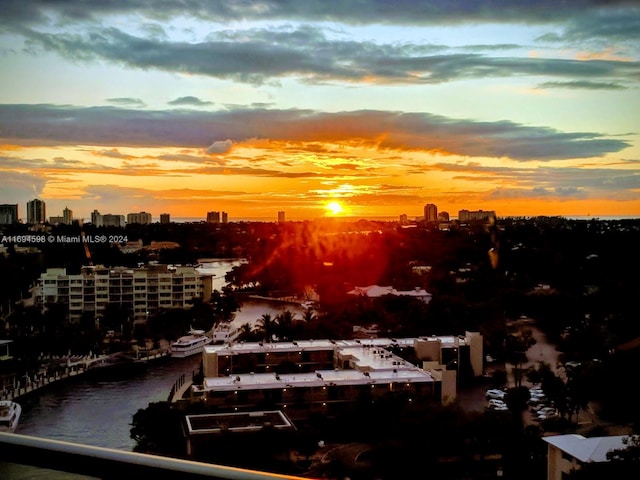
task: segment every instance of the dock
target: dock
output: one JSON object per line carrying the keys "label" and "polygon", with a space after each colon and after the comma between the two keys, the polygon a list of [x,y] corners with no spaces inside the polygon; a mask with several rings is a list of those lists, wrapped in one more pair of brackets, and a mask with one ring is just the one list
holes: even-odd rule
{"label": "dock", "polygon": [[[92,366],[99,365],[110,359],[110,355],[102,354],[100,355],[72,355],[56,359],[58,363],[55,367],[46,368],[38,372],[15,379],[14,385],[0,389],[0,400],[15,400],[34,393],[53,384],[86,374]],[[168,349],[161,350],[156,350],[145,352],[140,351],[136,353],[136,361],[149,362],[170,356]]]}

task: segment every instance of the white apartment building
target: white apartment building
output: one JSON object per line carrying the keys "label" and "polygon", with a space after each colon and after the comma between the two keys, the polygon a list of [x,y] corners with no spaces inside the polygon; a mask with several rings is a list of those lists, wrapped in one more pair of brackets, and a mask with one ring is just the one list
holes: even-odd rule
{"label": "white apartment building", "polygon": [[194,297],[202,297],[205,301],[209,299],[212,291],[212,277],[197,272],[193,266],[148,265],[137,268],[93,266],[84,266],[79,274],[68,274],[64,268],[47,269],[40,277],[41,289],[41,304],[61,302],[68,305],[70,320],[79,320],[83,312],[93,313],[98,318],[108,304],[113,303],[120,305],[131,312],[134,321],[146,321],[149,315],[161,308],[187,308],[191,306]]}
{"label": "white apartment building", "polygon": [[129,213],[127,215],[127,224],[148,224],[152,223],[152,216],[150,213],[142,211],[143,212]]}

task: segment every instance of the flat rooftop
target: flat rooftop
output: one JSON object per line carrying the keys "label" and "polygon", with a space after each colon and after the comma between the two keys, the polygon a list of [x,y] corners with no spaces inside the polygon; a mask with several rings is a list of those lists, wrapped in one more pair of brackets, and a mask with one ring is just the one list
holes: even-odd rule
{"label": "flat rooftop", "polygon": [[243,432],[257,431],[266,426],[270,426],[277,429],[296,429],[289,418],[282,412],[278,410],[272,411],[264,411],[214,414],[185,415],[185,418],[187,431],[189,435],[220,433],[224,430],[229,431]]}
{"label": "flat rooftop", "polygon": [[275,342],[271,343],[261,342],[245,342],[217,345],[208,345],[204,347],[205,352],[215,352],[219,355],[233,355],[238,354],[280,352],[311,351],[342,349],[350,347],[361,347],[365,346],[386,348],[395,347],[414,347],[415,340],[428,341],[439,341],[443,348],[452,347],[457,347],[468,344],[468,339],[464,336],[443,336],[399,338],[382,338],[343,340],[320,339],[316,340],[302,340],[291,342]]}
{"label": "flat rooftop", "polygon": [[374,384],[386,384],[399,382],[412,383],[434,383],[434,379],[429,373],[416,367],[410,369],[404,369],[364,372],[357,370],[318,370],[314,372],[290,374],[256,373],[241,374],[224,377],[205,377],[202,386],[193,385],[194,391],[232,391],[244,389],[250,390],[267,389],[279,389],[301,387],[307,388],[312,387],[340,386]]}

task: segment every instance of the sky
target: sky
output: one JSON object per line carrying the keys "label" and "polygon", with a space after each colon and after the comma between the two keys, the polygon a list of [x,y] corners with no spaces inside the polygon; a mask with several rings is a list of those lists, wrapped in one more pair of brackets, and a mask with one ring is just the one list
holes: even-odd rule
{"label": "sky", "polygon": [[0,0],[0,203],[19,204],[19,217],[26,218],[26,202],[36,198],[46,201],[48,216],[59,216],[67,206],[76,218],[89,219],[92,211],[122,215],[145,210],[157,222],[161,213],[204,220],[208,211],[227,211],[229,221],[248,219],[277,220],[277,211],[284,211],[288,221],[340,216],[362,218],[422,216],[427,202],[456,218],[459,210],[494,210],[498,216],[640,216],[640,7],[636,1],[374,0],[330,1],[272,0],[102,0]]}

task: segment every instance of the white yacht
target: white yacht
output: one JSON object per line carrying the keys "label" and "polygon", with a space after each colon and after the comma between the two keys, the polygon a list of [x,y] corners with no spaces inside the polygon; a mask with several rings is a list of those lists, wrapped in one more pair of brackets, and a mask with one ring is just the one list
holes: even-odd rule
{"label": "white yacht", "polygon": [[197,330],[191,329],[187,335],[181,337],[170,345],[170,354],[172,357],[181,358],[190,356],[202,352],[204,346],[211,343],[213,340],[212,336],[206,334],[204,330]]}
{"label": "white yacht", "polygon": [[22,409],[21,405],[15,402],[8,400],[0,401],[0,432],[15,432],[18,425]]}
{"label": "white yacht", "polygon": [[223,343],[227,344],[232,343],[240,336],[242,330],[232,323],[226,322],[222,322],[215,327],[213,334],[213,344],[219,344]]}

